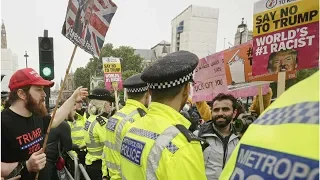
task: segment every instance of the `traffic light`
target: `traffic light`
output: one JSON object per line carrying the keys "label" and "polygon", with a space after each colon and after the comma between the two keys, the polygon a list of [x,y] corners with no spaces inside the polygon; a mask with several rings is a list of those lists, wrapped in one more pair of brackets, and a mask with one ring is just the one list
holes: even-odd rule
{"label": "traffic light", "polygon": [[45,79],[48,80],[53,80],[54,78],[54,59],[53,42],[53,38],[51,37],[38,37],[39,53],[39,60],[40,76]]}

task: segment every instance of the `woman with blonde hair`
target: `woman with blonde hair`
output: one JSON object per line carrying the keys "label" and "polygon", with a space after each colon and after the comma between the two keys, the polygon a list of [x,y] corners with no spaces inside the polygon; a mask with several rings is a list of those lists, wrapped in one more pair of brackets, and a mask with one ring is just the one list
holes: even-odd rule
{"label": "woman with blonde hair", "polygon": [[91,180],[100,180],[107,175],[106,169],[101,167],[105,164],[105,158],[103,158],[103,154],[104,144],[106,140],[106,127],[107,118],[110,114],[112,109],[112,102],[114,102],[114,98],[108,90],[100,88],[93,90],[91,95],[87,96],[90,100],[88,108],[89,118],[86,120],[84,128],[85,132],[85,140],[87,149],[87,153],[85,162],[86,166],[86,170]]}

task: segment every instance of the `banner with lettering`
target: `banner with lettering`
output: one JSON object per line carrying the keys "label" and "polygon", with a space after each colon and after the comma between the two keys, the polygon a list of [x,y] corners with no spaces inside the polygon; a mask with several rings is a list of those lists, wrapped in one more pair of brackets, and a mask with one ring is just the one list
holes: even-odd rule
{"label": "banner with lettering", "polygon": [[260,0],[254,4],[253,53],[253,75],[259,75],[272,73],[276,73],[280,71],[290,71],[318,67],[319,59],[319,0]]}
{"label": "banner with lettering", "polygon": [[[232,82],[236,83],[236,84],[245,82],[260,81],[276,81],[278,80],[277,75],[277,73],[264,74],[255,76],[252,75],[253,49],[252,45],[253,41],[248,41],[248,42],[238,45],[224,51],[223,50],[224,57],[224,61],[226,74],[227,84],[231,86]],[[286,79],[291,79],[296,77],[296,71],[294,70],[292,71],[287,71],[286,74]]]}
{"label": "banner with lettering", "polygon": [[63,23],[62,34],[76,45],[92,55],[98,57],[100,56],[101,49],[103,46],[105,38],[107,32],[110,27],[111,22],[117,10],[117,5],[111,0],[100,0],[96,1],[92,0],[69,0],[64,25]]}
{"label": "banner with lettering", "polygon": [[113,88],[112,83],[117,83],[118,85],[118,90],[120,90],[123,88],[122,81],[121,65],[120,58],[112,57],[104,57],[102,58],[103,62],[103,67],[105,84],[105,88],[110,91],[113,91]]}
{"label": "banner with lettering", "polygon": [[225,70],[224,65],[224,61],[223,52],[219,52],[208,56],[199,60],[198,66],[196,68],[194,72],[194,82],[192,96],[193,102],[206,101],[211,101],[217,93],[220,93],[227,92],[227,84]]}

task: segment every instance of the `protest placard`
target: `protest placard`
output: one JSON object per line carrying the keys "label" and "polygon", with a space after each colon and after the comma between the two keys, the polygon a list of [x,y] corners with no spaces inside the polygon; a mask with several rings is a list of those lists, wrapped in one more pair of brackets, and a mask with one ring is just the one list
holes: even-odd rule
{"label": "protest placard", "polygon": [[309,68],[318,67],[319,59],[319,0],[262,0],[254,3],[254,18],[253,41],[253,75],[260,75],[272,73],[277,73],[281,71],[286,71],[299,70]]}
{"label": "protest placard", "polygon": [[208,56],[199,60],[198,66],[196,68],[194,72],[194,82],[192,96],[194,102],[205,101],[211,101],[217,93],[222,92],[226,92],[227,90],[227,85],[225,72],[224,63],[223,53],[219,52]]}
{"label": "protest placard", "polygon": [[103,67],[105,84],[105,88],[110,91],[113,91],[114,89],[112,85],[112,83],[116,82],[118,86],[117,90],[121,90],[123,88],[122,81],[121,65],[120,58],[110,57],[104,57],[103,59],[102,57],[103,63]]}
{"label": "protest placard", "polygon": [[[252,45],[253,41],[248,41],[248,42],[235,46],[229,49],[223,51],[224,56],[224,60],[226,75],[226,77],[228,85],[232,85],[232,82],[237,83],[249,82],[258,81],[277,81],[277,73],[264,74],[255,76],[253,76],[252,71],[253,53],[253,49]],[[296,77],[296,71],[295,70],[286,72],[286,79],[291,79]]]}

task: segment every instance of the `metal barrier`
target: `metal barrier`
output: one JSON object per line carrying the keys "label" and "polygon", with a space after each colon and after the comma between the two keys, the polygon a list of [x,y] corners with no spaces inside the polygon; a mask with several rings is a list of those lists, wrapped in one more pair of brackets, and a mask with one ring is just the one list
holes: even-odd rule
{"label": "metal barrier", "polygon": [[91,180],[84,167],[82,164],[79,164],[79,169],[80,167],[81,172],[86,180]]}
{"label": "metal barrier", "polygon": [[74,162],[74,176],[75,180],[80,180],[80,175],[78,165],[79,167],[78,158],[78,157],[73,154],[69,151],[67,153],[69,156]]}
{"label": "metal barrier", "polygon": [[71,174],[65,166],[64,169],[69,177],[69,180],[75,180],[72,176]]}
{"label": "metal barrier", "polygon": [[[74,162],[74,179],[72,178],[72,180],[76,180],[80,180],[80,175],[81,177],[80,171],[85,179],[86,180],[91,180],[84,167],[81,163],[78,163],[78,157],[71,153],[72,152],[67,152],[67,153],[69,156]],[[67,171],[70,175],[72,177],[70,173],[71,172]]]}

